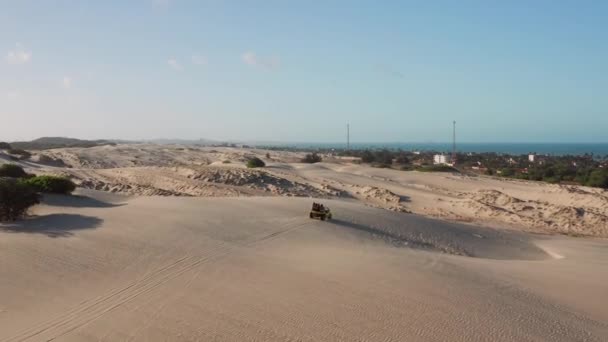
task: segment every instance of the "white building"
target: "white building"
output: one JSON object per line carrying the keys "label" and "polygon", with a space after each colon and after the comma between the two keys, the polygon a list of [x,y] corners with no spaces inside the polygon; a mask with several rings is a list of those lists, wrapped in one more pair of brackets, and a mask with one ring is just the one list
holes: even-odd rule
{"label": "white building", "polygon": [[434,164],[451,164],[451,157],[448,155],[441,154],[437,154],[435,155],[434,156]]}
{"label": "white building", "polygon": [[536,155],[534,154],[529,154],[528,158],[530,162],[534,162],[535,160]]}

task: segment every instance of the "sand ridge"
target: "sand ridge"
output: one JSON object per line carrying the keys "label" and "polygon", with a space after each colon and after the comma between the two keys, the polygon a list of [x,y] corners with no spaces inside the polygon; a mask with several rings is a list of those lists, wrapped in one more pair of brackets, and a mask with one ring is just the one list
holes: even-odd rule
{"label": "sand ridge", "polygon": [[[581,236],[608,237],[608,194],[606,190],[577,186],[566,186],[534,182],[440,173],[408,172],[353,164],[348,160],[325,156],[324,162],[316,164],[301,164],[302,153],[242,148],[139,144],[56,149],[36,152],[31,160],[21,162],[30,172],[68,175],[83,188],[134,195],[155,196],[237,197],[242,196],[289,196],[344,199],[358,201],[368,205],[400,212],[409,212],[449,220],[541,233]],[[267,167],[250,171],[243,166],[246,160],[254,155],[266,161]]]}

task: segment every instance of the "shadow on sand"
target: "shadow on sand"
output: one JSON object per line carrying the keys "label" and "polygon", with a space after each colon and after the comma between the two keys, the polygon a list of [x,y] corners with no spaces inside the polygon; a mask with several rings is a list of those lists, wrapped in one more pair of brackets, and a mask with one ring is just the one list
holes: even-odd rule
{"label": "shadow on sand", "polygon": [[417,248],[438,251],[448,254],[498,260],[544,260],[551,257],[534,243],[537,238],[524,233],[512,231],[494,229],[446,222],[414,215],[407,215],[396,213],[385,213],[379,223],[371,222],[376,220],[372,217],[362,222],[352,222],[348,220],[334,219],[330,221],[337,226],[371,234],[374,238],[380,238],[397,247],[404,247]]}
{"label": "shadow on sand", "polygon": [[79,230],[92,229],[99,227],[104,220],[96,217],[73,214],[48,214],[50,215],[39,216],[28,218],[17,222],[6,224],[0,226],[0,231],[12,233],[19,233],[42,234],[52,238],[67,237],[74,235],[73,231]]}
{"label": "shadow on sand", "polygon": [[410,203],[411,201],[410,197],[408,196],[402,195],[398,195],[400,199],[400,202],[406,203]]}
{"label": "shadow on sand", "polygon": [[[397,246],[407,246],[413,248],[419,248],[424,249],[437,250],[446,252],[446,250],[426,241],[423,241],[419,239],[405,237],[391,232],[365,225],[338,219],[332,219],[331,222],[340,226],[364,232],[383,239]],[[447,251],[453,254],[471,256],[464,251]]]}
{"label": "shadow on sand", "polygon": [[83,208],[106,208],[117,207],[125,205],[125,203],[113,203],[104,201],[90,197],[81,195],[63,195],[45,194],[43,197],[43,203],[50,206],[66,207]]}

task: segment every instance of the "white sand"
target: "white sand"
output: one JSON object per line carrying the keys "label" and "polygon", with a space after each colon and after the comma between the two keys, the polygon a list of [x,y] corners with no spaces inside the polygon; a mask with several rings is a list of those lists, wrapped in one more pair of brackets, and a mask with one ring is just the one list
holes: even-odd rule
{"label": "white sand", "polygon": [[[36,217],[0,228],[0,341],[340,341],[605,341],[608,337],[608,308],[605,301],[608,279],[608,246],[605,241],[579,238],[536,236],[437,221],[410,214],[395,213],[341,200],[324,201],[333,209],[336,219],[332,222],[314,221],[306,218],[311,199],[271,197],[233,198],[122,197],[105,193],[85,192],[87,197],[50,196],[35,211]],[[546,249],[565,257],[557,261]]]}
{"label": "white sand", "polygon": [[[32,160],[21,162],[31,172],[69,175],[83,187],[105,191],[81,189],[78,196],[46,196],[43,204],[34,208],[34,216],[18,223],[0,225],[0,341],[497,341],[608,341],[608,225],[608,197],[605,190],[473,177],[377,169],[341,162],[328,162],[312,165],[296,163],[301,154],[243,149],[144,145],[124,145],[86,149],[61,149],[39,152]],[[335,219],[330,222],[312,221],[306,216],[313,200],[310,195],[332,207]],[[266,159],[268,168],[248,171],[242,164],[252,154]],[[549,233],[590,236],[574,238]],[[440,221],[415,214],[444,218]]]}
{"label": "white sand", "polygon": [[[410,212],[450,220],[543,233],[557,233],[578,236],[608,237],[608,191],[589,187],[555,185],[543,183],[482,177],[471,177],[441,173],[407,172],[361,166],[335,159],[314,165],[296,163],[304,154],[249,149],[184,146],[175,145],[165,146],[143,144],[49,150],[36,154],[31,162],[22,163],[32,172],[68,174],[85,188],[138,195],[218,197],[231,196],[305,196],[354,200],[369,205],[404,212]],[[268,168],[254,170],[244,169],[244,163],[249,156],[259,156],[267,162]]]}

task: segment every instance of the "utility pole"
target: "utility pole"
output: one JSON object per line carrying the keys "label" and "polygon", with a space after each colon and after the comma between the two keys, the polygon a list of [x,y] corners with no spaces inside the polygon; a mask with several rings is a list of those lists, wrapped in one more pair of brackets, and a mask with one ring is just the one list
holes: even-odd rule
{"label": "utility pole", "polygon": [[452,163],[455,167],[456,163],[456,121],[453,121],[453,137],[452,156]]}
{"label": "utility pole", "polygon": [[350,151],[350,130],[349,123],[347,123],[347,151]]}

